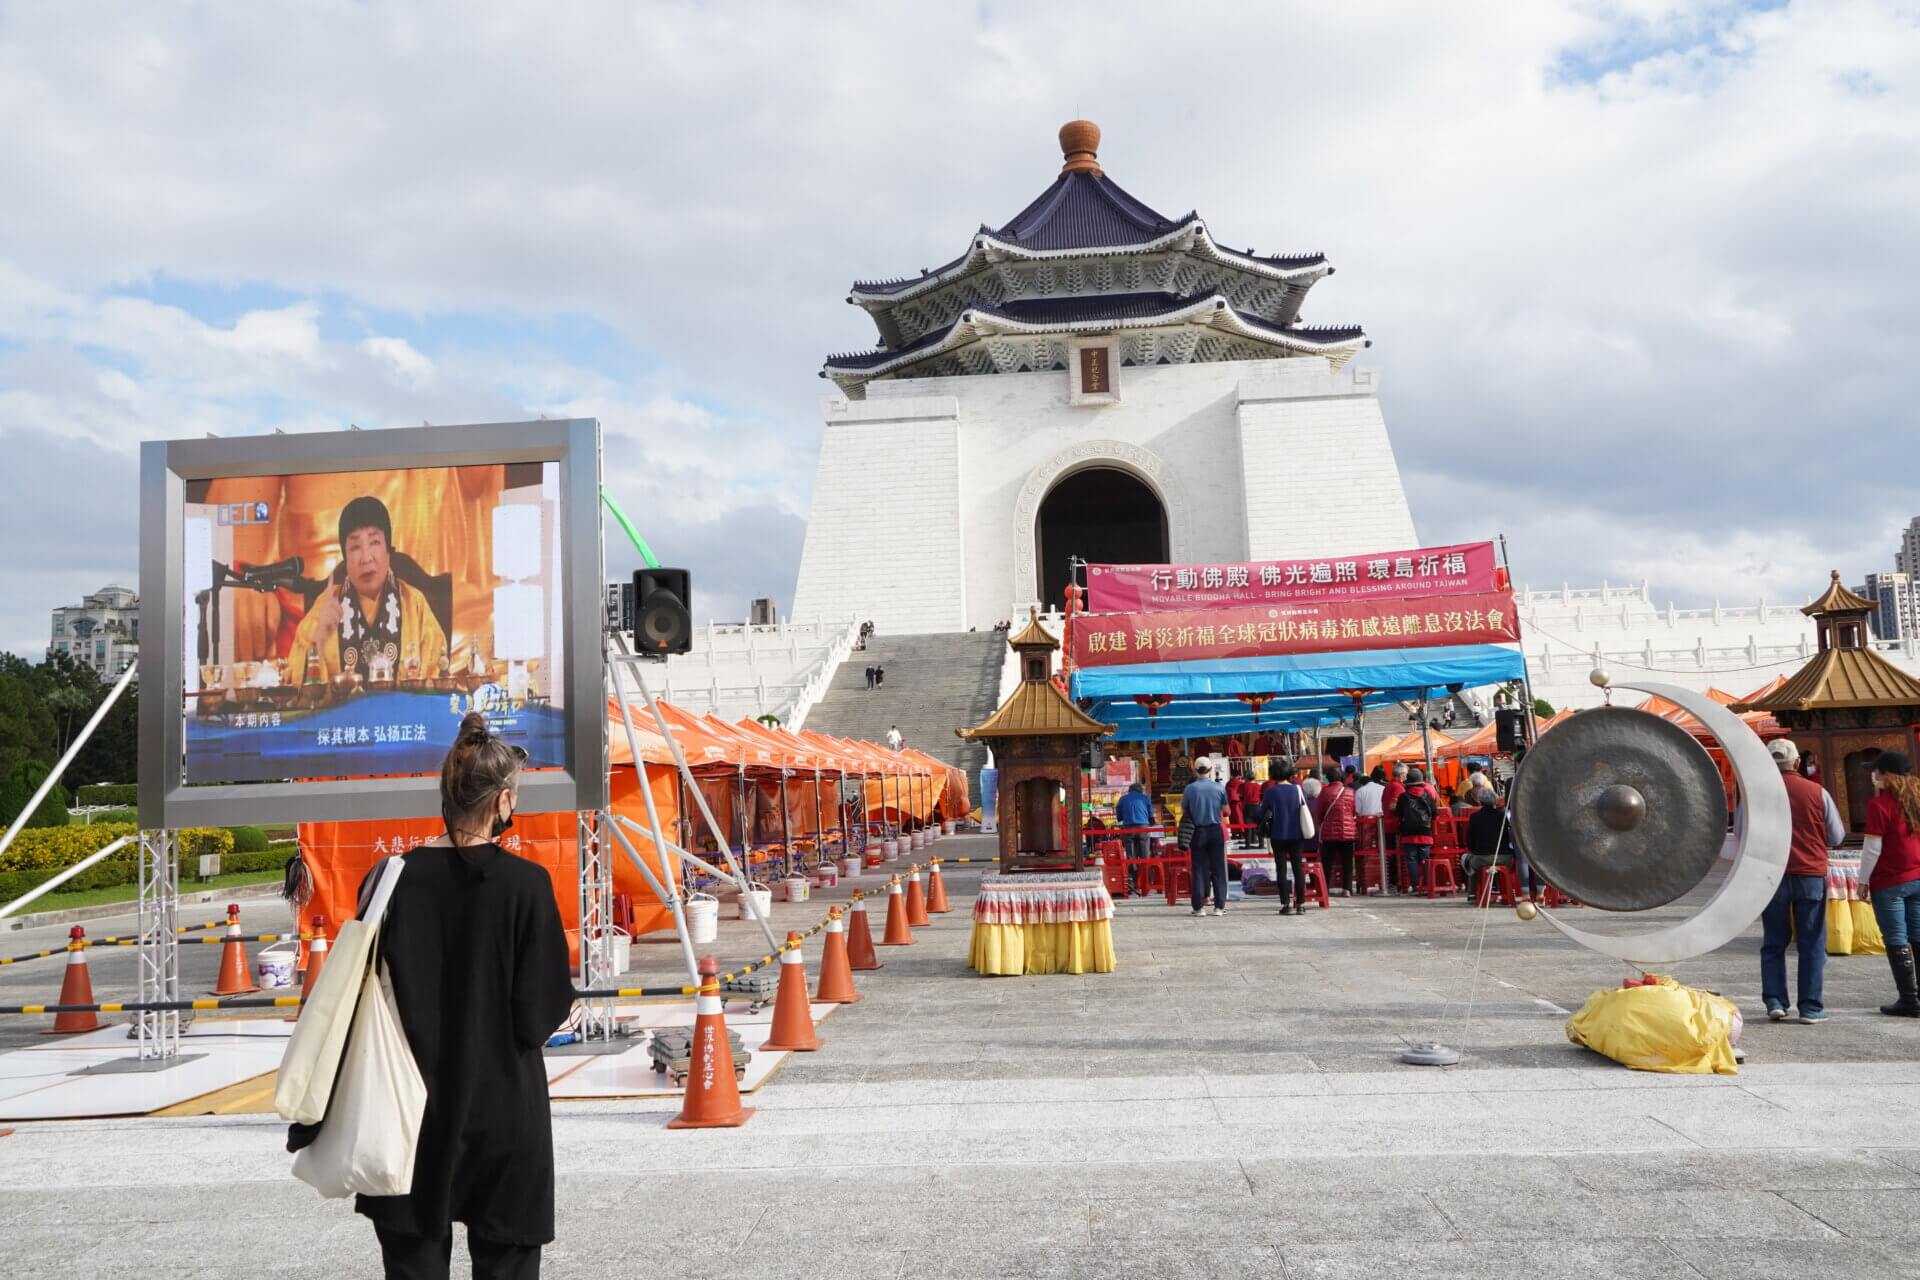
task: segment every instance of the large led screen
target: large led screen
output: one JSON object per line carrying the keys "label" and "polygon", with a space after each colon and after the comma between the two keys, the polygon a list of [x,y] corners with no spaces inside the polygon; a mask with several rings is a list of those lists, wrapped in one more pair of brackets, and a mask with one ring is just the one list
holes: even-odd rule
{"label": "large led screen", "polygon": [[183,486],[184,776],[188,785],[437,773],[465,712],[480,710],[499,735],[527,750],[529,768],[567,766],[560,463],[528,462],[194,479]]}

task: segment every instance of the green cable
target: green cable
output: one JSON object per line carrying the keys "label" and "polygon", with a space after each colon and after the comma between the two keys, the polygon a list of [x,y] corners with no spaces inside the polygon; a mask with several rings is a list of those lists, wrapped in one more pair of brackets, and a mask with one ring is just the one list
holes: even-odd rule
{"label": "green cable", "polygon": [[635,529],[624,513],[603,486],[600,495],[605,506],[612,514],[637,549],[646,567],[658,569],[661,565],[651,548]]}

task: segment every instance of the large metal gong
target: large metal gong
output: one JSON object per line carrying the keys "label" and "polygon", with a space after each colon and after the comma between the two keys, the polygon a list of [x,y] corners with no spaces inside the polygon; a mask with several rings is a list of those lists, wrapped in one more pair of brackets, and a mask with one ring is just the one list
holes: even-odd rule
{"label": "large metal gong", "polygon": [[1525,757],[1514,781],[1510,803],[1513,832],[1528,861],[1556,889],[1592,906],[1614,911],[1638,911],[1671,903],[1699,885],[1720,857],[1727,830],[1727,798],[1721,776],[1705,748],[1681,727],[1648,712],[1608,706],[1580,712],[1541,737]]}

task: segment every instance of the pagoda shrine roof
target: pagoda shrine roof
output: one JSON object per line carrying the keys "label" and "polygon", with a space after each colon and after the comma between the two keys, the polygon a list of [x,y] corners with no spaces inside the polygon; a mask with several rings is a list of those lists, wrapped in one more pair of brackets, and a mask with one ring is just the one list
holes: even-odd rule
{"label": "pagoda shrine roof", "polygon": [[1184,324],[1203,325],[1299,354],[1333,355],[1337,366],[1370,344],[1360,326],[1282,326],[1238,310],[1219,292],[1181,296],[1164,292],[1023,299],[995,304],[976,302],[949,325],[926,334],[901,347],[829,356],[822,376],[841,371],[863,375],[862,380],[888,373],[990,336],[1081,332],[1091,329],[1139,329]]}
{"label": "pagoda shrine roof", "polygon": [[1051,679],[1023,681],[1001,706],[985,721],[974,727],[954,730],[963,739],[1034,735],[1066,735],[1099,737],[1111,734],[1116,727],[1094,719],[1073,703]]}
{"label": "pagoda shrine roof", "polygon": [[1734,712],[1764,711],[1768,712],[1896,706],[1920,707],[1920,682],[1869,648],[1839,647],[1827,649],[1782,683],[1732,706]]}
{"label": "pagoda shrine roof", "polygon": [[1875,602],[1862,597],[1842,585],[1838,571],[1833,569],[1829,587],[1820,597],[1803,608],[1802,612],[1809,617],[1838,612],[1861,612],[1872,611],[1878,607]]}

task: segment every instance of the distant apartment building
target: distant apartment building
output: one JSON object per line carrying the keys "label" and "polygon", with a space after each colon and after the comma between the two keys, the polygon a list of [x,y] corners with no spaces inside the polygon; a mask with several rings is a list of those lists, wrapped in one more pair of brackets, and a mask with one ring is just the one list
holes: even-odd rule
{"label": "distant apartment building", "polygon": [[1920,515],[1911,520],[1902,534],[1895,558],[1895,569],[1913,579],[1920,579]]}
{"label": "distant apartment building", "polygon": [[1876,603],[1876,611],[1868,617],[1875,637],[1884,640],[1896,640],[1920,634],[1920,599],[1916,599],[1912,574],[1905,571],[1867,573],[1864,587],[1860,594]]}
{"label": "distant apartment building", "polygon": [[49,653],[64,652],[91,667],[105,679],[116,679],[137,660],[139,641],[139,597],[135,591],[119,585],[110,584],[85,596],[80,604],[53,609]]}

